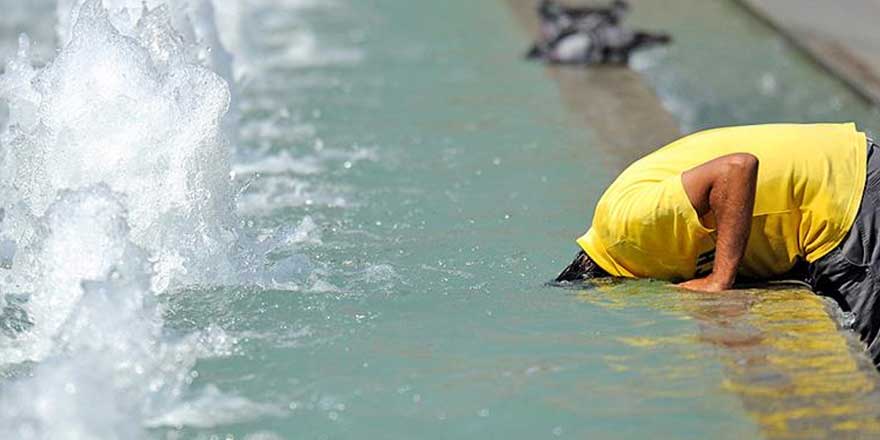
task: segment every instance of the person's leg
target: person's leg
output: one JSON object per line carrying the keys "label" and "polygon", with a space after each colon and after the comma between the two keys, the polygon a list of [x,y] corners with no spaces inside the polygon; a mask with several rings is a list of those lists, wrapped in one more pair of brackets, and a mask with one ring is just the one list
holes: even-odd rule
{"label": "person's leg", "polygon": [[876,306],[878,291],[878,285],[875,278],[877,274],[870,266],[862,264],[852,258],[853,254],[847,255],[843,248],[839,247],[810,266],[810,283],[814,292],[834,299],[844,312],[851,315],[852,319],[845,323],[852,330],[859,334],[860,338],[867,346],[870,354],[875,364],[880,368],[880,347],[877,340],[878,320]]}
{"label": "person's leg", "polygon": [[849,233],[842,243],[832,252],[810,265],[810,280],[815,292],[835,299],[844,311],[852,314],[852,329],[858,333],[867,346],[874,363],[880,367],[880,339],[877,334],[880,329],[880,310],[878,302],[880,295],[880,148],[872,143],[868,150],[868,166],[866,186],[858,215]]}

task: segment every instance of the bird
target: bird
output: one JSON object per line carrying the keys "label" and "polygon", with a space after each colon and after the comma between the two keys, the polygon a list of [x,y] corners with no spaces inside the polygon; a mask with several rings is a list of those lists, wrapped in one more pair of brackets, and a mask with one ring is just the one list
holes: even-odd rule
{"label": "bird", "polygon": [[564,6],[554,0],[542,0],[538,6],[538,12],[542,20],[551,21],[562,20],[567,20],[574,22],[596,20],[617,24],[621,21],[630,8],[629,4],[624,0],[614,0],[608,7],[570,7]]}
{"label": "bird", "polygon": [[629,10],[629,4],[623,0],[615,0],[607,7],[566,7],[553,0],[542,0],[539,4],[537,9],[541,22],[541,37],[545,40],[552,40],[565,30],[573,28],[588,30],[607,24],[616,25],[620,23]]}
{"label": "bird", "polygon": [[616,0],[606,7],[584,7],[572,8],[563,6],[553,0],[542,0],[538,7],[538,13],[541,20],[541,37],[526,54],[528,59],[539,59],[555,64],[627,64],[632,53],[637,50],[671,42],[669,34],[630,30],[621,23],[629,9],[629,4],[622,0]]}

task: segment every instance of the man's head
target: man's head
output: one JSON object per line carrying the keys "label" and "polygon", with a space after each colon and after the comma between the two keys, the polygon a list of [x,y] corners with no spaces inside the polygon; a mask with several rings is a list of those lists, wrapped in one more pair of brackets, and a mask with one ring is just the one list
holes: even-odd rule
{"label": "man's head", "polygon": [[592,279],[597,278],[609,277],[610,275],[597,264],[582,250],[576,256],[573,262],[560,273],[555,280],[557,282],[568,282]]}

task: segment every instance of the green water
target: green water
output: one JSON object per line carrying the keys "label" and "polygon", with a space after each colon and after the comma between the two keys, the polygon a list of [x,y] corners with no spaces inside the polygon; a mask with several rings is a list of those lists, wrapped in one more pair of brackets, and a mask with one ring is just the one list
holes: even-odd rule
{"label": "green water", "polygon": [[[572,239],[587,227],[591,206],[617,171],[614,160],[598,150],[590,130],[572,122],[556,86],[541,67],[519,60],[526,36],[503,2],[454,1],[435,3],[370,0],[296,12],[290,23],[307,23],[326,47],[357,47],[364,51],[359,61],[265,69],[245,88],[245,122],[272,119],[282,134],[251,139],[252,148],[315,155],[315,143],[350,152],[368,149],[376,156],[346,165],[343,157],[316,175],[299,176],[317,195],[316,202],[278,207],[257,220],[268,225],[295,223],[308,214],[319,226],[320,240],[302,248],[320,275],[320,291],[248,291],[198,292],[172,301],[172,325],[200,327],[217,321],[239,338],[238,355],[200,362],[198,384],[214,384],[259,402],[274,402],[284,414],[199,432],[221,435],[269,431],[285,438],[657,438],[741,438],[840,431],[846,427],[864,433],[876,404],[873,370],[852,353],[851,342],[838,333],[818,300],[804,293],[748,292],[722,299],[680,294],[661,283],[629,283],[581,292],[544,286],[576,250]],[[644,56],[640,66],[667,103],[685,128],[776,119],[867,118],[868,107],[740,12],[717,2],[682,2],[703,20],[723,19],[730,24],[720,36],[708,25],[681,33],[692,24],[684,17],[671,17],[645,5],[638,18],[676,33],[676,47]],[[785,83],[776,96],[746,94],[736,84],[757,66]],[[752,45],[783,60],[765,65],[754,57],[732,62],[712,46]],[[823,358],[843,364],[833,378],[860,388],[821,390]],[[269,8],[248,17],[256,27],[269,17],[283,24],[286,12]],[[824,89],[804,98],[790,83],[821,83]],[[285,45],[255,40],[254,53],[270,55]],[[723,78],[694,72],[697,61],[726,72]],[[267,115],[286,105],[295,115],[279,122]],[[827,99],[858,108],[852,116],[841,114]],[[292,143],[289,134],[305,124],[314,129]],[[817,346],[801,347],[799,332],[812,334]],[[817,102],[806,114],[803,102]],[[808,397],[785,398],[802,390]]]}
{"label": "green water", "polygon": [[[182,334],[216,324],[237,341],[231,354],[201,360],[194,370],[194,392],[211,387],[273,407],[252,419],[152,431],[157,438],[392,438],[719,438],[865,436],[879,433],[877,375],[851,337],[837,330],[821,299],[797,290],[744,291],[718,296],[684,293],[658,282],[642,281],[563,289],[545,285],[575,254],[574,238],[586,229],[594,202],[619,170],[619,161],[598,144],[596,133],[568,110],[562,92],[544,68],[519,59],[528,38],[504,1],[341,0],[304,7],[297,1],[243,1],[239,55],[251,64],[242,83],[242,144],[237,154],[239,165],[279,157],[284,167],[263,166],[240,177],[252,183],[244,192],[240,209],[259,227],[306,225],[289,271],[302,273],[302,284],[183,292],[164,296],[167,326]],[[872,109],[728,1],[676,0],[638,3],[635,22],[674,33],[676,45],[636,57],[636,66],[686,131],[716,125],[783,120],[859,120],[872,129]],[[314,36],[318,53],[302,49],[302,35]]]}

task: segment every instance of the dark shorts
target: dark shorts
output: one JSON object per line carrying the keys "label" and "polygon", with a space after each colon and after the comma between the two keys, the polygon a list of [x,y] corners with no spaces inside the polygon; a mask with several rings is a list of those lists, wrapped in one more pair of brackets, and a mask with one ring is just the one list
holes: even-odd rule
{"label": "dark shorts", "polygon": [[880,329],[880,308],[877,303],[880,298],[880,147],[871,142],[868,149],[867,181],[861,205],[852,228],[841,244],[828,254],[808,266],[808,281],[816,293],[833,298],[852,318],[847,323],[864,341],[875,364],[880,366],[880,339],[877,334]]}

